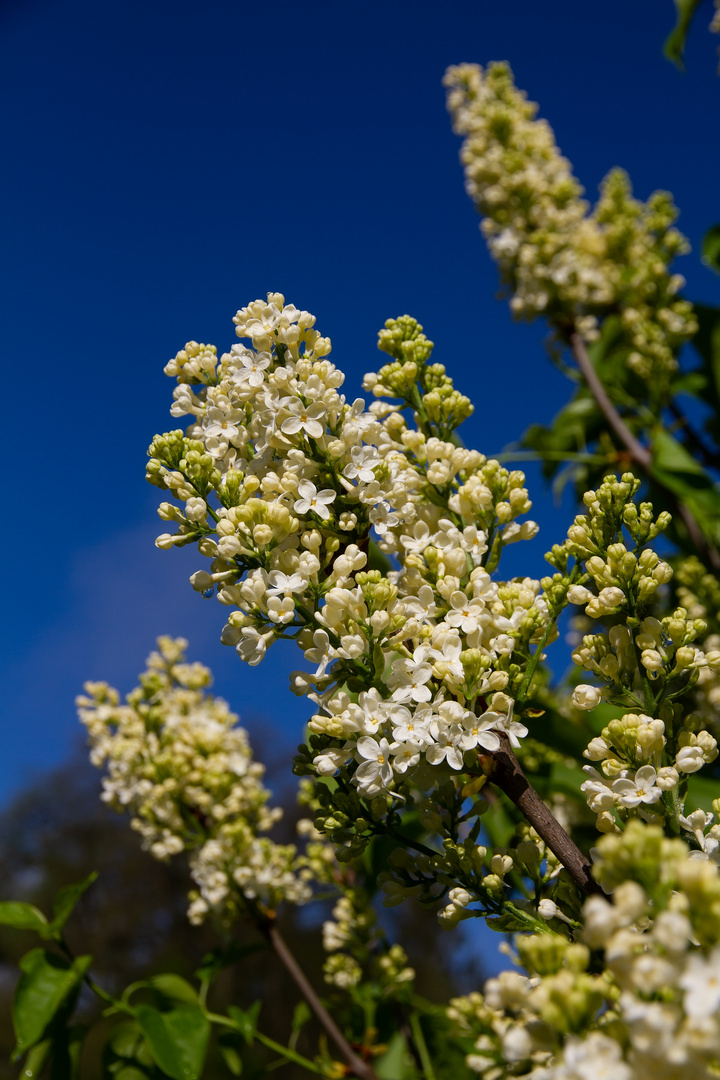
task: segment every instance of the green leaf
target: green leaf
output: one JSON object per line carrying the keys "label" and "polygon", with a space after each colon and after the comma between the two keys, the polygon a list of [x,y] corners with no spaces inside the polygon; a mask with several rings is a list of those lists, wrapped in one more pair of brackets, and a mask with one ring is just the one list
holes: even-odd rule
{"label": "green leaf", "polygon": [[222,969],[233,964],[247,956],[258,951],[267,951],[269,946],[264,943],[245,945],[234,942],[228,946],[216,948],[204,956],[200,965],[195,972],[195,977],[204,982],[211,982]]}
{"label": "green leaf", "polygon": [[127,1080],[148,1080],[148,1077],[158,1075],[149,1045],[135,1020],[121,1022],[114,1027],[104,1048],[102,1060],[103,1076],[117,1079],[122,1076]]}
{"label": "green leaf", "polygon": [[35,906],[24,902],[6,901],[0,903],[0,924],[7,925],[19,929],[35,930],[43,936],[47,936],[48,922],[43,913]]}
{"label": "green leaf", "polygon": [[17,1043],[16,1052],[23,1053],[38,1042],[42,1037],[48,1024],[73,990],[77,987],[90,964],[92,957],[82,956],[70,963],[57,955],[38,948],[26,954],[20,961],[21,975],[16,988],[13,1001],[12,1014]]}
{"label": "green leaf", "polygon": [[238,1036],[231,1032],[224,1032],[217,1037],[217,1045],[228,1069],[235,1076],[241,1075],[243,1067],[242,1060],[240,1053],[240,1040]]}
{"label": "green leaf", "polygon": [[198,1005],[198,994],[189,982],[180,976],[172,973],[155,975],[148,980],[148,985],[163,998],[173,1001],[177,1001],[194,1005]]}
{"label": "green leaf", "polygon": [[210,1031],[210,1023],[198,1007],[183,1005],[167,1012],[162,1012],[150,1006],[142,1005],[136,1009],[136,1016],[141,1029],[148,1041],[158,1067],[173,1080],[198,1080],[201,1074],[205,1058]]}
{"label": "green leaf", "polygon": [[570,766],[563,762],[553,762],[550,767],[550,773],[551,777],[550,790],[556,793],[581,802],[585,801],[584,793],[580,790],[582,785],[588,778],[579,765]]}
{"label": "green leaf", "polygon": [[369,543],[368,554],[368,569],[373,570],[379,570],[384,576],[392,569],[392,565],[389,559],[380,549],[375,541],[371,539]]}
{"label": "green leaf", "polygon": [[486,923],[490,928],[496,931],[506,933],[512,933],[525,930],[527,929],[527,923],[523,920],[519,918],[511,911],[506,911],[501,916],[487,918]]}
{"label": "green leaf", "polygon": [[72,913],[78,901],[83,894],[98,877],[98,872],[93,872],[80,882],[67,885],[61,888],[54,899],[53,910],[53,918],[50,926],[51,932],[57,932],[63,928],[67,920]]}
{"label": "green leaf", "polygon": [[483,824],[487,832],[493,847],[506,847],[510,841],[516,827],[515,822],[508,812],[508,807],[498,798],[483,815]]}
{"label": "green leaf", "polygon": [[652,434],[653,459],[651,473],[663,485],[678,496],[679,500],[688,508],[706,538],[716,545],[720,542],[720,491],[710,476],[681,443],[661,427]]}
{"label": "green leaf", "polygon": [[694,14],[702,0],[675,0],[676,14],[676,25],[666,40],[663,49],[664,54],[679,70],[684,70],[683,57],[686,39]]}
{"label": "green leaf", "polygon": [[686,815],[695,809],[701,809],[707,812],[712,812],[712,801],[720,796],[720,780],[705,776],[694,774],[688,778],[688,790],[685,811]]}
{"label": "green leaf", "polygon": [[305,1000],[301,999],[295,1007],[293,1014],[291,1027],[293,1032],[298,1032],[311,1019],[312,1015],[311,1009]]}
{"label": "green leaf", "polygon": [[124,1058],[131,1058],[135,1056],[136,1047],[141,1036],[139,1027],[135,1021],[129,1020],[118,1025],[112,1030],[106,1046],[114,1055]]}
{"label": "green leaf", "polygon": [[303,1027],[312,1018],[312,1013],[310,1008],[305,1000],[301,999],[295,1007],[292,1018],[291,1027],[291,1035],[289,1041],[289,1047],[294,1050]]}
{"label": "green leaf", "polygon": [[714,226],[705,234],[702,244],[702,259],[703,263],[718,273],[720,273],[720,224]]}
{"label": "green leaf", "polygon": [[685,474],[690,476],[705,477],[705,472],[703,468],[692,456],[683,445],[663,428],[659,428],[654,431],[652,436],[653,452],[653,472],[656,467],[666,474],[671,473]]}
{"label": "green leaf", "polygon": [[697,397],[706,397],[708,385],[708,379],[706,374],[702,370],[697,369],[685,372],[679,372],[672,382],[672,393],[673,397],[680,394],[685,394]]}
{"label": "green leaf", "polygon": [[248,1045],[252,1045],[256,1033],[258,1020],[262,1002],[258,1000],[248,1010],[244,1011],[234,1006],[228,1007],[228,1014],[235,1024]]}
{"label": "green leaf", "polygon": [[405,1038],[398,1032],[392,1037],[387,1050],[375,1063],[375,1072],[379,1080],[407,1080],[413,1073],[412,1059],[408,1051]]}

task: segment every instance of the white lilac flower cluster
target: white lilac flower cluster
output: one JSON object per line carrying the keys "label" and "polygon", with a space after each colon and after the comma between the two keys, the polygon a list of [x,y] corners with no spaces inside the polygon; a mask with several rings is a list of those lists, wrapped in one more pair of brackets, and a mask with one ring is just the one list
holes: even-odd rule
{"label": "white lilac flower cluster", "polygon": [[559,933],[516,938],[517,960],[530,974],[507,970],[485,984],[484,992],[453,1000],[448,1012],[459,1034],[475,1039],[466,1062],[484,1080],[521,1076],[536,1080],[586,1080],[602,1077],[614,1080],[708,1080],[715,1075],[720,1054],[720,878],[713,864],[691,859],[683,841],[665,838],[660,828],[633,821],[622,836],[606,836],[598,842],[596,874],[613,899],[594,894],[584,903],[581,941],[573,942]]}
{"label": "white lilac flower cluster", "polygon": [[[693,642],[707,627],[702,620],[691,620],[683,607],[660,620],[649,616],[632,626],[617,624],[605,634],[587,635],[572,655],[576,663],[605,681],[605,688],[582,683],[574,690],[573,703],[579,709],[593,709],[602,699],[622,701],[630,692],[638,704],[643,704],[642,691],[643,683],[648,692],[643,700],[652,712],[618,710],[618,714],[587,747],[584,757],[599,764],[601,771],[592,766],[584,766],[589,778],[582,786],[591,809],[598,815],[597,826],[602,831],[614,830],[629,816],[637,814],[649,821],[671,816],[694,836],[698,827],[687,825],[683,814],[687,777],[718,758],[717,739],[706,729],[700,715],[671,700],[689,692],[705,670],[720,671],[720,651],[703,652]],[[710,837],[707,842],[714,851],[718,843]],[[698,839],[698,846],[704,850],[706,842]],[[702,828],[712,824],[712,814]]]}
{"label": "white lilac flower cluster", "polygon": [[627,175],[616,169],[605,180],[597,206],[591,213],[567,160],[561,156],[548,122],[536,118],[537,106],[515,87],[509,65],[497,62],[484,69],[471,63],[449,68],[446,74],[447,102],[455,132],[465,138],[461,152],[467,189],[483,219],[482,228],[491,252],[513,294],[510,303],[515,314],[526,319],[544,315],[560,329],[574,328],[590,340],[597,334],[597,320],[610,310],[619,310],[629,347],[628,364],[645,379],[666,375],[676,368],[675,353],[698,329],[690,304],[676,297],[685,280],[667,269],[673,258],[689,249],[682,235],[672,226],[677,214],[669,196],[659,191],[644,204],[633,199]]}
{"label": "white lilac flower cluster", "polygon": [[[549,611],[539,581],[494,582],[490,576],[506,544],[535,535],[537,525],[516,520],[531,508],[522,476],[451,440],[452,432],[473,408],[454,388],[442,365],[428,363],[433,347],[413,318],[388,320],[378,343],[392,361],[364,381],[375,397],[391,396],[400,403],[347,401],[340,391],[345,376],[327,359],[331,343],[313,330],[314,318],[273,293],[236,313],[237,334],[252,341],[218,357],[212,347],[190,343],[167,365],[166,372],[178,380],[172,414],[192,413],[191,427],[155,438],[147,477],[185,505],[162,503],[160,515],[179,524],[177,533],[158,537],[160,547],[195,542],[212,565],[191,577],[192,586],[232,609],[221,637],[252,665],[259,663],[274,640],[296,639],[312,670],[293,673],[292,688],[320,706],[309,727],[329,739],[314,761],[319,774],[330,774],[351,761],[357,765],[353,780],[364,796],[386,791],[420,764],[461,770],[465,755],[498,749],[500,729],[515,743],[527,730],[513,715],[513,700],[507,691],[514,657],[542,638]],[[401,567],[397,570],[367,569],[371,528],[381,550]],[[411,408],[417,427],[409,427],[406,410]]]}
{"label": "white lilac flower cluster", "polygon": [[102,799],[115,809],[132,814],[132,825],[150,852],[161,861],[184,851],[189,855],[191,875],[199,889],[191,895],[190,920],[198,924],[211,912],[227,919],[249,900],[272,910],[283,899],[302,904],[312,895],[293,845],[278,845],[264,835],[281,817],[281,810],[267,806],[269,793],[261,781],[265,766],[253,760],[247,736],[224,701],[208,693],[212,673],[200,663],[185,663],[186,640],[160,637],[137,687],[121,704],[118,692],[104,683],[90,682],[85,685],[86,695],[77,699],[79,715],[88,732],[93,765],[107,768]]}
{"label": "white lilac flower cluster", "polygon": [[407,956],[401,946],[387,943],[368,898],[356,889],[348,888],[332,909],[332,918],[323,923],[323,948],[330,954],[324,966],[325,981],[339,988],[349,990],[358,985],[363,978],[363,965],[370,961],[375,984],[382,987],[382,996],[386,997],[409,988],[415,977],[415,970],[408,965]]}

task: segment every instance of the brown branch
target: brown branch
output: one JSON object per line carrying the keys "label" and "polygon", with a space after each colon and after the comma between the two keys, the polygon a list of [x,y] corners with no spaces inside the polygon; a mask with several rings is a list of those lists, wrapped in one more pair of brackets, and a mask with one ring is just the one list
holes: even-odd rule
{"label": "brown branch", "polygon": [[702,560],[715,571],[720,571],[720,555],[713,545],[709,543],[689,509],[681,502],[677,496],[652,474],[652,453],[633,435],[609,397],[590,359],[582,339],[578,333],[574,332],[569,337],[575,359],[599,408],[605,417],[610,427],[629,453],[632,460],[652,478],[655,484],[662,489],[674,505],[675,513],[684,524],[691,542]]}
{"label": "brown branch", "polygon": [[591,864],[565,831],[529,781],[512,749],[508,736],[505,732],[497,731],[501,744],[500,749],[488,757],[493,764],[490,780],[504,792],[518,808],[548,847],[557,857],[573,879],[586,894],[603,892],[591,874]]}
{"label": "brown branch", "polygon": [[304,997],[321,1026],[340,1052],[347,1063],[352,1074],[362,1080],[377,1080],[376,1074],[370,1065],[356,1054],[326,1009],[281,935],[274,921],[269,919],[264,919],[258,925],[280,960]]}

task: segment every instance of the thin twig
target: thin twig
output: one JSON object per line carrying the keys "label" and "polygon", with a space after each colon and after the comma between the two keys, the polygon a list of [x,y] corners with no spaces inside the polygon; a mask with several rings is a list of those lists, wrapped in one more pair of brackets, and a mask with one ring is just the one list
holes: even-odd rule
{"label": "thin twig", "polygon": [[585,893],[603,893],[591,873],[591,864],[565,831],[529,781],[512,749],[508,736],[505,732],[497,731],[501,744],[500,749],[488,756],[492,763],[491,782],[498,786],[520,810],[523,815]]}
{"label": "thin twig", "polygon": [[632,433],[611,401],[591,361],[581,337],[577,332],[571,334],[570,340],[574,356],[591,392],[609,425],[629,452],[633,460],[646,471],[650,471],[652,463],[652,454]]}
{"label": "thin twig", "polygon": [[353,1074],[362,1080],[377,1080],[376,1075],[371,1066],[356,1054],[324,1006],[272,920],[265,920],[260,924],[260,928],[305,999],[322,1027],[341,1053]]}
{"label": "thin twig", "polygon": [[592,394],[611,428],[628,451],[633,461],[648,474],[674,504],[675,512],[685,526],[691,543],[705,563],[716,571],[720,570],[720,555],[713,545],[709,543],[689,509],[681,502],[677,496],[652,474],[652,455],[649,449],[639,442],[627,426],[608,396],[589,357],[582,338],[576,332],[569,335],[574,356]]}

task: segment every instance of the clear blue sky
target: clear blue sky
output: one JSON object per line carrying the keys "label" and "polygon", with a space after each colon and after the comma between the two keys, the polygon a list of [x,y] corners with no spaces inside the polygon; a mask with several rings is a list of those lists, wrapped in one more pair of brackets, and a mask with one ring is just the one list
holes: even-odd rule
{"label": "clear blue sky", "polygon": [[[541,327],[513,327],[505,305],[495,301],[496,279],[462,183],[457,144],[445,113],[441,77],[448,63],[507,59],[553,129],[591,197],[610,166],[625,166],[642,198],[657,186],[673,191],[682,210],[681,225],[696,246],[706,227],[720,220],[720,83],[708,4],[690,38],[687,74],[678,74],[660,55],[674,15],[671,0],[606,0],[602,5],[566,0],[411,0],[277,0],[272,4],[175,0],[5,0],[0,17],[3,344],[6,388],[13,395],[3,425],[5,469],[3,707],[0,801],[67,754],[78,732],[72,700],[86,678],[105,678],[128,691],[157,633],[189,637],[192,655],[213,665],[217,687],[244,716],[290,750],[299,739],[307,709],[286,691],[286,673],[299,659],[278,652],[259,669],[248,669],[218,641],[224,609],[192,592],[186,578],[205,561],[190,552],[158,552],[152,538],[166,527],[154,516],[158,494],[143,481],[146,448],[154,432],[176,426],[168,414],[172,386],[161,367],[189,338],[230,346],[235,309],[271,289],[315,313],[355,396],[363,373],[377,366],[376,332],[386,317],[408,312],[419,318],[461,387],[479,403],[465,440],[487,452],[498,451],[533,421],[549,420],[568,390],[543,354]],[[531,573],[543,573],[542,552],[567,524],[534,478],[540,538],[524,550]],[[717,302],[718,279],[692,258],[683,260],[691,296]]]}

